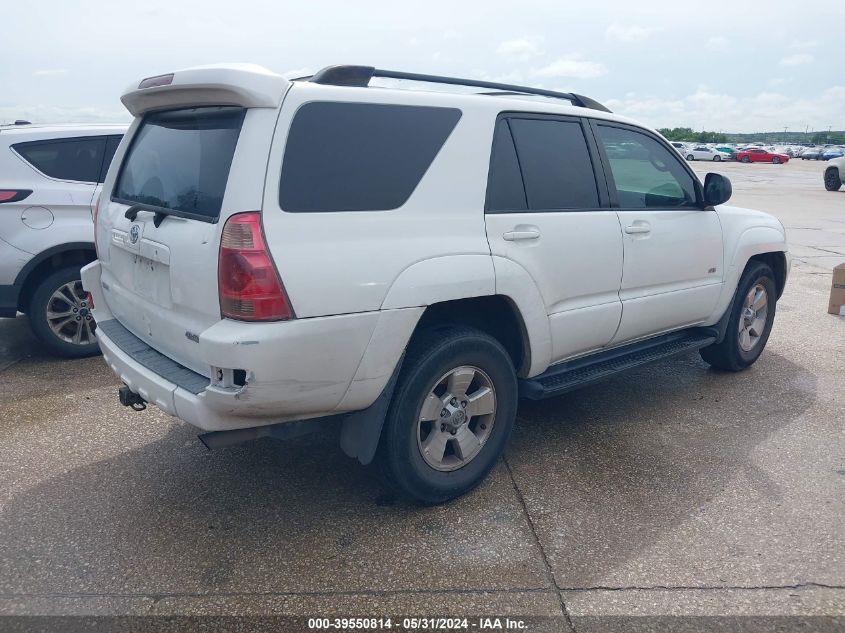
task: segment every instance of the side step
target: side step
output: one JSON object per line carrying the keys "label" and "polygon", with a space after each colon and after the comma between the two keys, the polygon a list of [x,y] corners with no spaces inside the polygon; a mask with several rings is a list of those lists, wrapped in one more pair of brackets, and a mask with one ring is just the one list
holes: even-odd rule
{"label": "side step", "polygon": [[556,396],[598,381],[623,371],[678,354],[702,348],[716,341],[717,337],[714,331],[697,328],[661,336],[554,365],[545,372],[533,378],[520,380],[519,387],[520,397],[537,400]]}

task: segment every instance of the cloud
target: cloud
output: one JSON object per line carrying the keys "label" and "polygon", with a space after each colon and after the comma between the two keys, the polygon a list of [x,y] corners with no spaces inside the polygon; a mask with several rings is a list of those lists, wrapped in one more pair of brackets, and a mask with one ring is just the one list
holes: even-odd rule
{"label": "cloud", "polygon": [[816,48],[820,43],[816,40],[793,40],[789,45],[790,48],[795,49],[801,49]]}
{"label": "cloud", "polygon": [[58,76],[63,75],[67,73],[67,69],[40,69],[33,72],[33,77],[43,77]]}
{"label": "cloud", "polygon": [[593,79],[607,74],[608,70],[602,63],[587,61],[582,59],[577,55],[571,55],[569,56],[560,58],[540,68],[532,70],[531,74],[537,77],[546,78],[560,78]]}
{"label": "cloud", "polygon": [[810,98],[796,98],[778,92],[768,91],[748,96],[713,92],[704,88],[684,97],[669,100],[653,96],[627,95],[625,99],[609,99],[604,103],[614,112],[631,117],[654,127],[690,127],[694,129],[721,130],[728,132],[750,132],[782,130],[786,125],[790,129],[824,129],[841,117],[841,105],[845,100],[845,85],[831,87]]}
{"label": "cloud", "polygon": [[540,56],[543,51],[543,38],[539,37],[515,39],[504,41],[497,47],[497,53],[511,61],[525,61]]}
{"label": "cloud", "polygon": [[648,28],[635,25],[625,25],[614,23],[607,28],[605,35],[609,39],[629,43],[643,41],[652,36],[658,29],[652,28]]}
{"label": "cloud", "polygon": [[791,55],[785,57],[780,61],[781,65],[789,67],[795,67],[812,63],[814,60],[814,56],[807,53],[799,53]]}
{"label": "cloud", "polygon": [[726,37],[720,36],[712,36],[707,40],[706,47],[711,50],[718,50],[727,49],[730,44]]}

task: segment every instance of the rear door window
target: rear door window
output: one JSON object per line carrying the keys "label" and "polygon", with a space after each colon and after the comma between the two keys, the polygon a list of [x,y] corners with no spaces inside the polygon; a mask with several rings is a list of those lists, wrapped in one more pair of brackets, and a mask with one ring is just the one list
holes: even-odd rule
{"label": "rear door window", "polygon": [[151,113],[145,116],[133,139],[122,165],[113,194],[113,200],[131,205],[139,204],[156,211],[212,222],[219,217],[227,181],[244,116],[245,108],[215,106],[177,109]]}
{"label": "rear door window", "polygon": [[311,102],[300,107],[292,121],[287,139],[281,173],[279,196],[280,207],[286,212],[327,212],[392,210],[402,206],[409,198],[460,119],[460,109],[382,104],[324,102]]}
{"label": "rear door window", "polygon": [[[583,129],[580,121],[545,118],[521,118],[515,116],[500,120],[496,129],[488,190],[487,212],[577,210],[601,208],[591,159]],[[517,184],[523,184],[522,193]]]}
{"label": "rear door window", "polygon": [[18,143],[12,146],[15,151],[36,169],[45,175],[56,179],[94,183],[98,181],[106,144],[106,136],[67,138]]}

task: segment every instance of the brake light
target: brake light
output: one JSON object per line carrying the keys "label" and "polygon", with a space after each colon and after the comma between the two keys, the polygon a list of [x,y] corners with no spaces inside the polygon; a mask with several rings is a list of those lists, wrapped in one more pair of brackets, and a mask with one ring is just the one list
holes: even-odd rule
{"label": "brake light", "polygon": [[0,203],[15,202],[23,200],[29,196],[32,192],[32,190],[0,190]]}
{"label": "brake light", "polygon": [[247,321],[274,321],[294,318],[294,314],[283,285],[266,247],[258,211],[232,215],[227,221],[222,231],[218,267],[218,278],[221,313],[224,317]]}

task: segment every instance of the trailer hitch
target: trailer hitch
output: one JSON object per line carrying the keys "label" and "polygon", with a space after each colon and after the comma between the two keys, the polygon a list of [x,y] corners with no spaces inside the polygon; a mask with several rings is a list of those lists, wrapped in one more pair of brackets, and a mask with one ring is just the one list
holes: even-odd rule
{"label": "trailer hitch", "polygon": [[138,394],[134,392],[126,385],[122,385],[119,389],[118,396],[119,396],[119,400],[122,405],[131,407],[134,411],[142,411],[146,409],[146,401]]}

